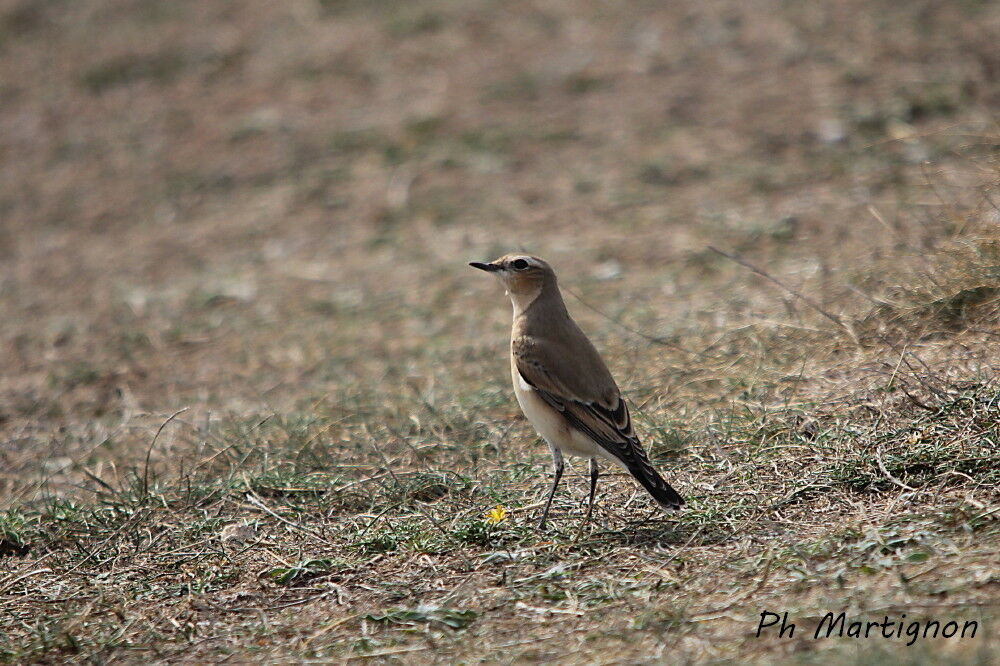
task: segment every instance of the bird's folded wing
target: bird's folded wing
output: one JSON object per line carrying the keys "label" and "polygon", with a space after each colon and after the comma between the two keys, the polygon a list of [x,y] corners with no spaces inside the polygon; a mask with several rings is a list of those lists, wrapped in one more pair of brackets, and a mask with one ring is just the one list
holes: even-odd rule
{"label": "bird's folded wing", "polygon": [[570,425],[592,438],[596,443],[630,467],[638,463],[649,463],[635,435],[627,406],[603,365],[592,386],[587,386],[586,377],[576,373],[561,373],[552,368],[553,361],[546,362],[544,353],[540,353],[539,345],[514,345],[513,350],[517,370],[526,383],[532,387],[544,401],[558,411]]}

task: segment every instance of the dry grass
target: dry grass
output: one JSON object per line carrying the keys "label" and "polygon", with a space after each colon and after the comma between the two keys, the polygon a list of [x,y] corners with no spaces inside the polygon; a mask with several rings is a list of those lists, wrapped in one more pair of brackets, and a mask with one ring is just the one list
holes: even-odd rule
{"label": "dry grass", "polygon": [[[998,133],[1000,12],[994,3],[788,2],[571,3],[309,0],[243,3],[0,0],[0,594],[0,655],[9,662],[298,661],[678,662],[989,663],[997,660],[1000,439],[996,353],[1000,265]],[[594,524],[581,528],[587,484],[577,464],[557,499],[552,532],[532,529],[546,486],[547,454],[518,413],[506,377],[507,306],[497,288],[464,264],[523,246],[558,268],[573,311],[610,360],[654,460],[691,504],[676,515],[663,515],[621,474],[603,478]],[[975,640],[901,641],[754,637],[762,610],[783,612],[808,627],[829,611],[880,620],[885,615],[982,621]],[[774,283],[706,248],[714,245],[775,277]],[[508,515],[493,525],[485,513],[499,504]]]}

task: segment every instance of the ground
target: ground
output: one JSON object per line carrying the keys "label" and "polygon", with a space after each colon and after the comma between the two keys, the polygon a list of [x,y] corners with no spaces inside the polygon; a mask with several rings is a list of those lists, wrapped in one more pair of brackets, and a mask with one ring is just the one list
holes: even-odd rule
{"label": "ground", "polygon": [[[138,0],[0,0],[0,657],[12,663],[291,662],[297,661],[651,663],[990,663],[1000,660],[996,623],[1000,591],[1000,385],[996,380],[1000,218],[1000,4],[989,2],[576,1]],[[546,532],[534,528],[549,484],[548,453],[517,410],[507,374],[508,302],[496,283],[465,265],[519,249],[539,254],[557,269],[571,311],[602,352],[626,395],[652,460],[689,503],[680,513],[661,513],[629,478],[605,466],[593,523],[585,524],[586,465],[573,463]],[[961,638],[812,638],[823,615],[845,611],[850,621],[978,621],[978,634]],[[784,614],[799,627],[792,638],[758,626],[763,611]]]}

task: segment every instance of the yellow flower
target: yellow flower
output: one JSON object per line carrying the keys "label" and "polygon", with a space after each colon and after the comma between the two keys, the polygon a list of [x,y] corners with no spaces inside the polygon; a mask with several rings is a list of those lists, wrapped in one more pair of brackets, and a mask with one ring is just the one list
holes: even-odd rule
{"label": "yellow flower", "polygon": [[495,525],[505,520],[507,516],[507,511],[502,505],[498,504],[498,505],[484,514],[485,520],[488,525]]}

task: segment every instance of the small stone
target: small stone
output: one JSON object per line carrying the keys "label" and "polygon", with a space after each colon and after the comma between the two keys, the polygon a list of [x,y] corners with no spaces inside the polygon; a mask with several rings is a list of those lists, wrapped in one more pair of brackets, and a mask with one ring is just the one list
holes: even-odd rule
{"label": "small stone", "polygon": [[620,263],[615,260],[608,260],[598,265],[593,269],[592,274],[595,279],[605,281],[619,278],[622,272],[622,267]]}

